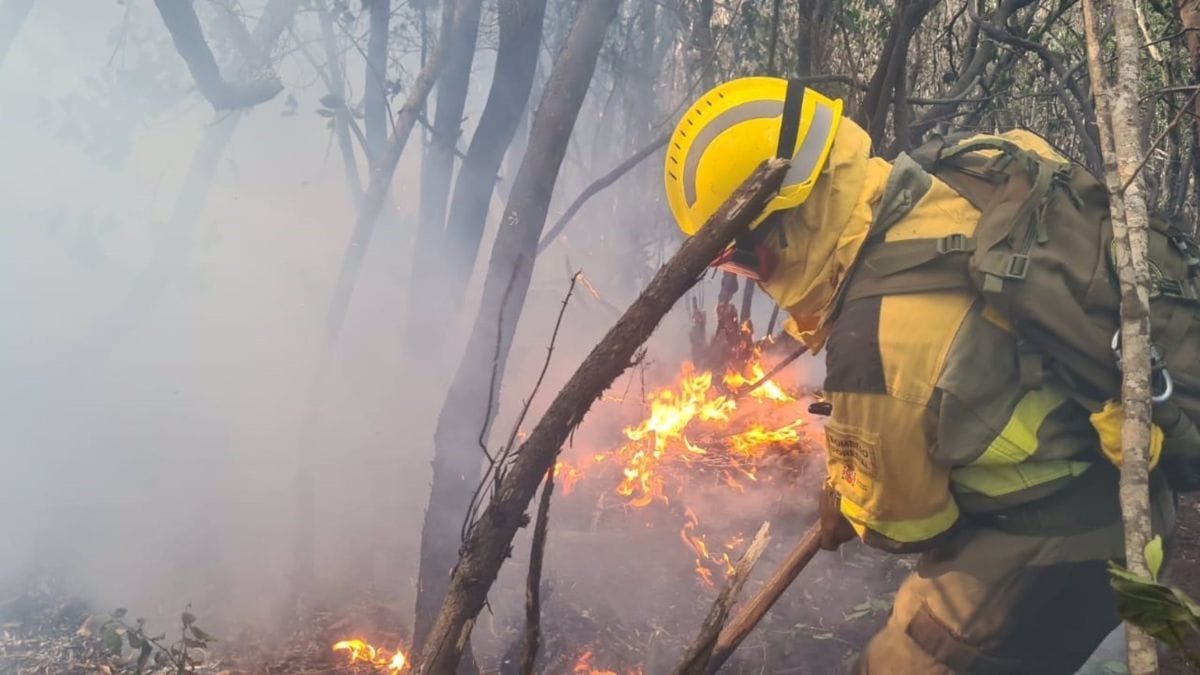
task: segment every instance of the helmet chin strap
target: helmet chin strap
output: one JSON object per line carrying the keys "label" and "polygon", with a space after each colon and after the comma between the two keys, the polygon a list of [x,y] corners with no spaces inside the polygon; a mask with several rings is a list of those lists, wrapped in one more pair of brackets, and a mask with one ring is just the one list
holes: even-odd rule
{"label": "helmet chin strap", "polygon": [[[774,252],[765,245],[766,237],[777,228],[781,212],[774,212],[756,227],[738,236],[732,248],[727,251],[712,265],[757,281],[766,280],[774,270],[776,259]],[[805,88],[797,79],[788,79],[775,157],[791,159],[795,149],[799,130],[801,109]],[[788,243],[781,239],[783,247]]]}

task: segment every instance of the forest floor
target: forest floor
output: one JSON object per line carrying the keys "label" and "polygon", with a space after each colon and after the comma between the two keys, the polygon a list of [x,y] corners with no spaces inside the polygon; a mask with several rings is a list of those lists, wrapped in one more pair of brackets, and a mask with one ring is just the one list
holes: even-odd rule
{"label": "forest floor", "polygon": [[[895,588],[911,567],[911,558],[886,556],[860,546],[848,546],[836,556],[820,555],[723,671],[736,674],[817,675],[845,672],[860,648],[887,618]],[[574,591],[588,595],[576,582],[553,585],[543,607],[544,646],[540,671],[551,674],[622,675],[669,672],[711,599],[702,593],[655,596],[653,580],[660,574],[648,560],[628,556],[623,563],[604,562],[606,577],[646,582],[646,587],[628,596],[662,609],[654,621],[634,619],[638,612],[620,613],[621,602],[583,607],[573,600]],[[106,614],[60,591],[52,581],[44,580],[0,591],[0,672],[6,675],[135,674],[137,653],[126,643],[118,656]],[[380,646],[406,643],[408,636],[394,631],[407,623],[408,607],[374,601],[361,601],[324,611],[308,611],[283,632],[265,632],[252,626],[225,627],[220,641],[189,652],[200,661],[194,672],[212,675],[286,674],[347,675],[380,671],[365,666],[347,667],[345,654],[332,652],[330,645],[352,633]],[[1200,495],[1182,501],[1178,547],[1170,569],[1170,582],[1200,599]],[[520,624],[498,629],[495,618],[482,620],[476,631],[483,646],[484,672],[510,675],[519,645]],[[1081,673],[1098,675],[1124,672],[1118,635],[1111,637]],[[759,564],[770,570],[800,533],[778,531],[770,551]],[[1163,651],[1163,674],[1194,673],[1180,655]],[[168,664],[151,656],[143,673],[175,672]],[[149,626],[145,631],[177,634],[179,629],[163,631]],[[563,546],[580,547],[579,541],[568,541]],[[506,655],[494,647],[509,644]],[[179,637],[161,640],[166,646]]]}

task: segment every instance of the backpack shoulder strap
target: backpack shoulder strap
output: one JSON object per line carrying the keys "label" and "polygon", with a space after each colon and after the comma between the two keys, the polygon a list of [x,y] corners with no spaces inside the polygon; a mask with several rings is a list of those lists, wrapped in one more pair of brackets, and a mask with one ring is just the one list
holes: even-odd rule
{"label": "backpack shoulder strap", "polygon": [[889,242],[885,240],[886,232],[907,215],[932,186],[932,177],[921,165],[920,161],[902,152],[895,160],[867,238],[852,276],[843,289],[846,300],[885,295],[912,293],[970,287],[971,283],[961,254],[968,254],[976,249],[974,240],[961,234]]}
{"label": "backpack shoulder strap", "polygon": [[867,297],[969,287],[970,281],[960,256],[953,256],[955,264],[929,265],[934,261],[955,253],[968,253],[974,249],[974,241],[962,235],[888,242],[885,238],[888,231],[908,214],[932,186],[933,177],[912,156],[902,153],[895,159],[874,214],[867,237],[856,261],[838,292],[830,318],[836,317],[843,302]]}

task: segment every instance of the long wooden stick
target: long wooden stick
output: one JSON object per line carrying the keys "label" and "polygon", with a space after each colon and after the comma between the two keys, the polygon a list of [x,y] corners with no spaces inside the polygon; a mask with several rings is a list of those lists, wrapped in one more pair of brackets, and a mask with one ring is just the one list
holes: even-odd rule
{"label": "long wooden stick", "polygon": [[595,401],[635,361],[635,355],[665,315],[721,253],[753,221],[777,191],[789,166],[786,160],[766,160],[681,249],[659,271],[650,284],[597,345],[561,389],[514,456],[514,461],[476,523],[470,528],[435,625],[424,644],[414,674],[419,675],[441,675],[455,672],[474,622],[503,563],[508,556],[517,530],[529,521],[525,513],[545,473],[551,469],[561,447]]}
{"label": "long wooden stick", "polygon": [[772,576],[752,599],[742,606],[721,632],[708,663],[707,672],[711,675],[721,667],[766,614],[818,552],[820,529],[819,523],[814,523],[806,532],[801,540]]}
{"label": "long wooden stick", "polygon": [[673,671],[673,675],[704,675],[711,660],[723,626],[731,608],[754,567],[764,551],[769,540],[769,523],[764,522],[737,564],[733,575],[714,602],[696,639]]}

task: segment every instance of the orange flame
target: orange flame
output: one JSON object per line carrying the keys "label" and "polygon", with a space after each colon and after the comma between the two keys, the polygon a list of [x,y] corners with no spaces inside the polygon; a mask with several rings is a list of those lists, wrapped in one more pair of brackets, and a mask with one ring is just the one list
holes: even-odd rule
{"label": "orange flame", "polygon": [[[618,671],[593,668],[591,664],[594,652],[590,649],[585,649],[575,664],[572,671],[573,675],[619,675]],[[625,675],[642,675],[642,669],[639,667],[628,671],[627,670]]]}
{"label": "orange flame", "polygon": [[378,648],[360,639],[350,639],[336,642],[331,648],[335,651],[347,651],[349,658],[349,665],[362,664],[368,665],[377,670],[391,674],[396,674],[407,668],[408,664],[407,656],[399,649],[391,652],[385,649]]}
{"label": "orange flame", "polygon": [[[697,372],[692,363],[684,363],[674,384],[657,389],[644,396],[648,409],[641,421],[623,429],[625,441],[615,448],[590,452],[574,466],[560,461],[555,470],[562,479],[567,493],[583,475],[584,471],[611,463],[620,468],[615,491],[630,507],[641,508],[654,503],[668,504],[684,494],[678,474],[680,468],[700,467],[735,493],[745,492],[747,486],[759,481],[759,470],[763,459],[793,452],[804,440],[802,429],[805,423],[797,397],[773,379],[768,380],[757,349],[740,369],[730,369],[717,380],[711,371]],[[706,586],[713,586],[716,574],[728,574],[734,568],[729,558],[740,548],[741,540],[710,547],[700,530],[697,515],[688,508],[678,536],[695,558],[695,573]]]}
{"label": "orange flame", "polygon": [[[680,462],[686,464],[712,454],[712,448],[692,440],[700,433],[714,437],[734,460],[732,469],[755,481],[754,463],[771,447],[796,445],[800,439],[799,428],[804,420],[795,419],[781,427],[769,428],[761,423],[753,423],[744,431],[728,434],[734,414],[739,410],[739,399],[732,395],[763,378],[765,372],[756,358],[747,367],[745,373],[728,371],[721,380],[729,393],[720,393],[714,389],[712,372],[696,373],[690,362],[683,365],[678,386],[662,388],[648,397],[650,412],[640,424],[625,428],[624,433],[629,442],[612,453],[623,465],[622,478],[615,491],[635,507],[644,507],[655,501],[669,503],[660,469],[665,464]],[[767,380],[746,394],[750,404],[764,404],[780,407],[793,405],[797,400],[773,380]],[[732,489],[742,490],[742,486],[729,475],[726,480]],[[600,462],[603,452],[595,457]]]}

